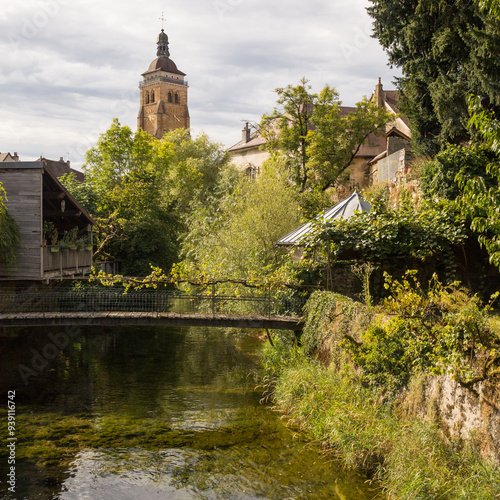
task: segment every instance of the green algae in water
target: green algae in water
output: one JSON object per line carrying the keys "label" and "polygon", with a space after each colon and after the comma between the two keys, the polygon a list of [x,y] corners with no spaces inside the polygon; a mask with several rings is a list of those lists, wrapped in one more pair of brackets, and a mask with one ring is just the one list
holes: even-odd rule
{"label": "green algae in water", "polygon": [[[67,348],[50,368],[28,387],[16,387],[26,403],[17,408],[18,444],[17,448],[19,492],[27,498],[96,499],[125,500],[129,498],[210,499],[368,499],[375,498],[377,492],[368,487],[364,479],[346,471],[315,447],[293,437],[275,414],[259,403],[260,395],[250,374],[255,370],[255,354],[260,346],[258,341],[246,335],[226,337],[221,329],[170,330],[157,328],[147,331],[129,328],[114,330],[105,334],[87,334],[78,339],[78,349]],[[7,462],[2,454],[0,468]]]}

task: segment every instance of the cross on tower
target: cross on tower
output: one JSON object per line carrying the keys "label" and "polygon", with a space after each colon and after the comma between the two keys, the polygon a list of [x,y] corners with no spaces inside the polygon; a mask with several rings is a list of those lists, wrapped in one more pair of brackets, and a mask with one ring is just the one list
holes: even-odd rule
{"label": "cross on tower", "polygon": [[159,18],[162,22],[162,32],[164,28],[164,22],[166,19],[164,17],[164,11],[162,11],[162,16]]}

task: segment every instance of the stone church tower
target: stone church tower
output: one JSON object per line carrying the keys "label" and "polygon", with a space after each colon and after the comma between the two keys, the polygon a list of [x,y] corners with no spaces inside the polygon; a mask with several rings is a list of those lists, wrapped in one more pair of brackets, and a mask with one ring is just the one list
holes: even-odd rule
{"label": "stone church tower", "polygon": [[140,92],[140,107],[138,117],[138,127],[159,139],[167,132],[180,128],[189,128],[190,124],[187,98],[188,83],[184,78],[186,74],[178,70],[174,62],[169,58],[168,37],[162,28],[157,41],[157,57],[150,65],[147,71],[142,74],[144,80],[139,84]]}

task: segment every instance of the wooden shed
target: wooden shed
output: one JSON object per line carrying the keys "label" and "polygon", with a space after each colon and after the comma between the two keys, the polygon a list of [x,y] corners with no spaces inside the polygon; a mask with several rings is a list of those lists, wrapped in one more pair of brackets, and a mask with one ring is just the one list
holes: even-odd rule
{"label": "wooden shed", "polygon": [[35,280],[88,274],[92,266],[92,227],[94,223],[91,217],[59,181],[54,174],[43,161],[26,161],[0,163],[0,180],[7,194],[6,206],[11,217],[17,222],[20,233],[21,243],[17,251],[17,263],[9,265],[0,264],[0,279],[21,280]]}

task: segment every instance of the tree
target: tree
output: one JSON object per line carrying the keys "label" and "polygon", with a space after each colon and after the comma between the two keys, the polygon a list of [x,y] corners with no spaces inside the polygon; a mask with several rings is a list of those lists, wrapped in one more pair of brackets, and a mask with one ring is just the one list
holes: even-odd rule
{"label": "tree", "polygon": [[492,161],[487,164],[485,172],[471,177],[460,171],[457,175],[457,180],[463,192],[462,207],[465,213],[472,218],[471,228],[478,234],[478,241],[487,249],[491,263],[500,268],[500,123],[493,112],[485,110],[482,106],[478,98],[471,97],[469,101],[471,117],[470,122],[471,127],[475,129],[485,146],[497,155],[496,161]]}
{"label": "tree", "polygon": [[341,175],[349,168],[362,145],[369,140],[370,134],[384,133],[386,125],[393,116],[383,108],[365,98],[356,104],[355,109],[344,115],[337,91],[332,87],[326,86],[321,92],[314,106],[311,121],[314,127],[308,134],[308,149],[310,178],[314,178],[314,183],[319,185],[323,191],[334,186]]}
{"label": "tree", "polygon": [[217,186],[227,170],[231,170],[227,154],[222,146],[210,142],[205,134],[193,140],[186,130],[178,130],[165,134],[161,141],[139,129],[134,135],[129,127],[124,127],[115,119],[109,129],[100,136],[96,146],[88,151],[84,168],[86,178],[84,183],[79,183],[70,175],[62,179],[74,195],[90,212],[96,220],[97,247],[96,256],[109,260],[114,260],[120,264],[122,274],[149,275],[151,265],[168,270],[179,259],[180,241],[188,229],[190,217],[199,205],[210,198],[216,198]]}
{"label": "tree", "polygon": [[260,128],[262,135],[266,140],[266,148],[272,152],[281,151],[287,159],[287,166],[291,173],[292,179],[302,192],[305,188],[308,178],[308,157],[307,150],[309,138],[308,134],[311,128],[310,121],[314,105],[318,95],[310,93],[311,87],[306,79],[302,78],[299,85],[275,89],[278,96],[277,103],[280,107],[274,109],[270,115],[264,115],[261,121]]}
{"label": "tree", "polygon": [[462,194],[457,178],[458,173],[462,179],[478,176],[483,176],[487,185],[491,184],[493,180],[491,177],[486,175],[487,166],[491,161],[495,161],[495,155],[485,145],[477,144],[472,145],[450,145],[445,149],[436,154],[434,158],[423,162],[421,166],[420,175],[420,183],[423,194],[426,199],[433,201],[439,199],[455,200],[460,198]]}
{"label": "tree", "polygon": [[338,93],[333,87],[326,85],[319,94],[310,93],[311,86],[307,85],[307,80],[302,79],[299,85],[276,89],[279,107],[274,110],[272,114],[264,116],[261,122],[261,132],[266,141],[266,148],[275,154],[280,153],[284,155],[287,167],[291,170],[291,179],[297,186],[300,192],[318,189],[322,191],[334,186],[341,174],[347,170],[362,144],[366,142],[372,133],[382,132],[391,115],[383,108],[365,98],[356,104],[355,108],[347,113],[342,108]]}
{"label": "tree", "polygon": [[166,133],[161,142],[170,145],[172,154],[169,160],[169,165],[166,171],[166,187],[172,198],[176,200],[176,209],[183,220],[188,223],[194,210],[198,210],[200,206],[218,200],[236,185],[238,175],[236,169],[231,165],[229,154],[223,145],[211,142],[206,134],[202,134],[194,139],[190,137],[189,132],[185,129],[179,129]]}
{"label": "tree", "polygon": [[273,272],[283,264],[284,251],[275,245],[276,241],[299,224],[299,211],[298,194],[296,188],[289,183],[283,162],[276,158],[272,158],[266,161],[263,172],[256,181],[243,177],[233,194],[224,198],[217,213],[213,213],[211,218],[205,218],[206,213],[201,214],[199,225],[203,225],[205,232],[198,231],[194,239],[192,232],[185,242],[183,249],[186,256],[185,265],[204,275],[212,277],[226,276],[241,278],[262,277],[268,272]]}
{"label": "tree", "polygon": [[[435,154],[447,141],[457,144],[469,138],[467,127],[468,118],[466,96],[470,93],[481,95],[489,109],[500,110],[500,59],[496,56],[500,51],[500,23],[469,0],[446,1],[412,0],[405,2],[393,0],[369,0],[373,5],[367,9],[374,21],[374,35],[388,53],[390,63],[401,68],[404,75],[397,80],[400,93],[400,110],[409,118],[416,149],[422,153]],[[491,7],[493,2],[485,0]]]}
{"label": "tree", "polygon": [[[489,149],[496,158],[489,162],[483,172],[476,172],[474,176],[467,175],[461,170],[457,175],[456,179],[463,192],[461,207],[467,215],[472,218],[471,229],[477,233],[480,244],[484,246],[488,252],[491,263],[500,268],[500,123],[493,110],[489,109],[485,100],[473,95],[468,95],[469,127],[475,140],[481,143],[481,147]],[[500,21],[500,6],[496,0],[475,0],[485,14],[492,20]]]}

